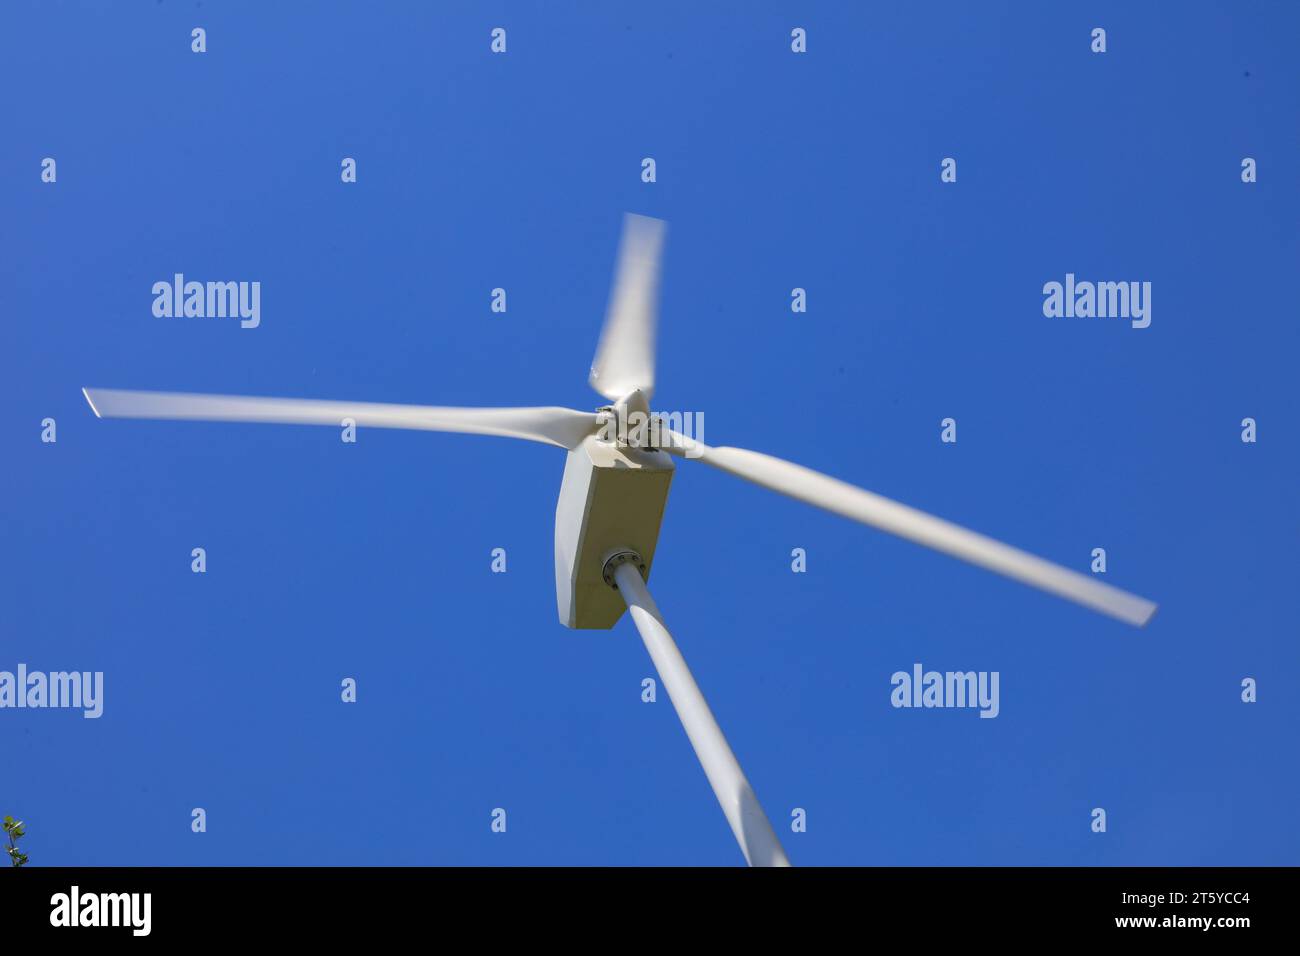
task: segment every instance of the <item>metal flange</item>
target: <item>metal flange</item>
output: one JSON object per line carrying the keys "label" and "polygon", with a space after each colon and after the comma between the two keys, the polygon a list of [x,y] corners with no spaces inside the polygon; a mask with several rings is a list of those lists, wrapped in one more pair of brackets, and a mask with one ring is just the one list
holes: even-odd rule
{"label": "metal flange", "polygon": [[602,570],[602,578],[612,589],[619,590],[615,578],[615,570],[622,564],[631,563],[636,566],[643,580],[648,578],[646,565],[642,557],[638,552],[628,549],[622,549],[611,552],[606,558]]}

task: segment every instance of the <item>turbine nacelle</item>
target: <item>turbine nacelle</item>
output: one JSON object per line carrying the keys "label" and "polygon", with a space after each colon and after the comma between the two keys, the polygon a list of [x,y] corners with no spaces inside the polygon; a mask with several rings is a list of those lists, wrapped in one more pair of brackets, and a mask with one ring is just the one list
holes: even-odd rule
{"label": "turbine nacelle", "polygon": [[606,564],[619,552],[635,552],[643,579],[648,579],[674,468],[673,459],[663,451],[617,444],[592,434],[568,453],[555,519],[555,576],[559,620],[567,627],[578,629],[612,629],[627,608],[623,598],[605,578]]}

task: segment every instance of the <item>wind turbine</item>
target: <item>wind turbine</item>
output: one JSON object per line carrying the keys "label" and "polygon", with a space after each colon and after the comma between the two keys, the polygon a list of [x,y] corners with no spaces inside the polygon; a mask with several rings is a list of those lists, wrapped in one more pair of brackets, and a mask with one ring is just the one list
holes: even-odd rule
{"label": "wind turbine", "polygon": [[531,440],[565,448],[568,454],[556,512],[555,567],[559,618],[569,628],[610,629],[627,607],[748,864],[789,866],[786,854],[646,587],[676,458],[694,459],[756,484],[1040,588],[1136,626],[1145,625],[1157,607],[1152,602],[931,515],[799,465],[755,451],[728,447],[709,447],[647,416],[654,384],[659,275],[666,226],[661,220],[628,214],[625,219],[612,296],[588,382],[612,403],[590,413],[558,407],[465,408],[83,388],[86,398],[97,417],[233,421],[340,426],[349,418],[358,426],[485,434]]}

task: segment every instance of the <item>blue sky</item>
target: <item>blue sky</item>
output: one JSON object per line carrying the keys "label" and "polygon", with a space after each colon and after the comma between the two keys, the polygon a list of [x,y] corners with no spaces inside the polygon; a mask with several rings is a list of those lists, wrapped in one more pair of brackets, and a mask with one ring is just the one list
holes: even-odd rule
{"label": "blue sky", "polygon": [[[628,618],[610,632],[568,631],[556,621],[551,535],[564,454],[540,445],[481,437],[370,430],[349,446],[330,428],[94,420],[82,385],[459,405],[600,404],[584,382],[606,305],[622,212],[668,219],[656,406],[705,413],[705,438],[794,459],[1086,572],[1094,546],[1108,549],[1107,580],[1162,604],[1142,631],[690,463],[676,472],[650,587],[795,864],[1297,864],[1297,722],[1296,275],[1300,15],[1292,4],[652,4],[152,4],[7,4],[0,30],[6,113],[0,156],[1,669],[104,671],[104,717],[57,710],[0,710],[0,811],[26,819],[32,864],[737,864],[742,859],[667,699],[640,701],[650,662]],[[150,286],[175,274],[262,283],[262,325],[152,316]],[[999,671],[1002,713],[891,708],[890,675],[919,661],[928,669]],[[1152,324],[1043,317],[1041,288],[1065,277],[1152,282]],[[939,442],[940,419],[958,420],[958,444]],[[340,183],[341,157],[357,158],[358,183]],[[494,26],[508,29],[508,53],[488,51]],[[807,28],[808,54],[790,53],[793,27]],[[957,158],[958,182],[940,183],[941,158]],[[207,549],[208,573],[190,573],[191,548]],[[339,701],[342,678],[358,680],[358,703]],[[192,27],[207,29],[208,53],[190,52]],[[789,310],[793,287],[808,289],[807,314]],[[1240,702],[1242,678],[1258,680],[1258,703]],[[1108,30],[1105,55],[1088,50],[1094,26]],[[1108,832],[1090,832],[1091,808],[1107,809]],[[1259,182],[1240,182],[1244,156],[1258,160]],[[489,572],[495,547],[508,549],[508,573]],[[488,310],[496,286],[508,289],[508,313]],[[807,810],[807,833],[789,832],[793,807]],[[1258,420],[1258,443],[1239,440],[1245,416]],[[57,419],[57,444],[39,441],[44,417]],[[190,832],[193,807],[207,809],[208,832]],[[57,183],[39,181],[45,156],[57,158]],[[494,807],[508,810],[507,833],[490,832]],[[644,156],[656,158],[658,182],[640,182]],[[807,549],[807,573],[790,572],[794,547]]]}

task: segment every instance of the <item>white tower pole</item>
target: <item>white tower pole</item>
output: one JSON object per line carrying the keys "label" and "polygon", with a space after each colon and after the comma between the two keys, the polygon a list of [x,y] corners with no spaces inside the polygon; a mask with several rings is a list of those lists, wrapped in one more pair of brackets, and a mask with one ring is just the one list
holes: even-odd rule
{"label": "white tower pole", "polygon": [[717,798],[749,865],[754,866],[790,866],[789,861],[770,823],[672,637],[634,562],[629,561],[617,565],[613,573],[619,589]]}

